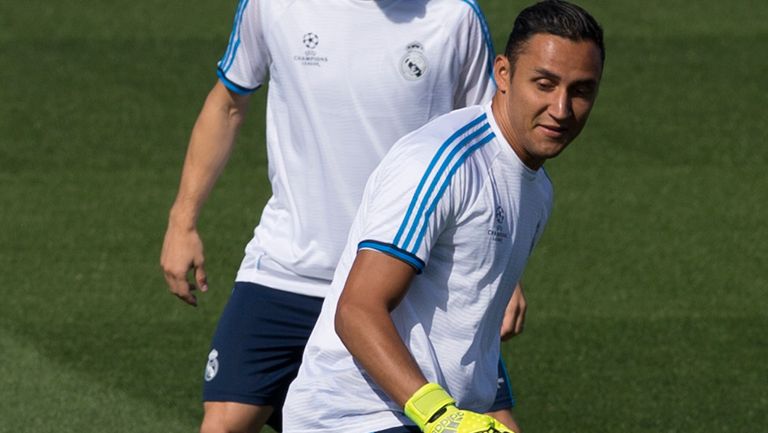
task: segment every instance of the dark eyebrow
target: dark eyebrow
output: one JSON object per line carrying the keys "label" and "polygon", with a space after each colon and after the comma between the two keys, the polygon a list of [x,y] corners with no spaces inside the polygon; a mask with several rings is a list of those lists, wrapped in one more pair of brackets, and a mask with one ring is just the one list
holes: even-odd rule
{"label": "dark eyebrow", "polygon": [[556,81],[560,81],[561,77],[558,75],[544,68],[535,68],[534,71],[539,74],[549,79],[555,80]]}
{"label": "dark eyebrow", "polygon": [[[561,81],[561,77],[555,73],[544,68],[534,68],[534,71],[540,75],[544,76],[546,78],[557,82]],[[583,79],[585,80],[580,80],[570,83],[570,87],[586,85],[586,86],[595,87],[597,86],[597,80],[591,79]]]}
{"label": "dark eyebrow", "polygon": [[571,87],[584,86],[586,86],[593,89],[596,88],[598,83],[597,80],[591,79],[587,79],[583,80],[579,80],[572,83],[571,82]]}

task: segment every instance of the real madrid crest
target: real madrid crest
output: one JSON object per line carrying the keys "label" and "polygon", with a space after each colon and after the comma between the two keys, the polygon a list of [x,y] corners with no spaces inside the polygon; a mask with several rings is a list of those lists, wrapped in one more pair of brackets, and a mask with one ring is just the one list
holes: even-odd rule
{"label": "real madrid crest", "polygon": [[205,381],[211,381],[215,377],[219,369],[218,352],[216,349],[212,349],[208,356],[208,360],[206,365],[205,374]]}
{"label": "real madrid crest", "polygon": [[412,42],[405,47],[407,51],[400,61],[400,71],[404,78],[408,80],[417,80],[424,76],[427,71],[428,66],[426,57],[424,54],[423,46],[418,42]]}

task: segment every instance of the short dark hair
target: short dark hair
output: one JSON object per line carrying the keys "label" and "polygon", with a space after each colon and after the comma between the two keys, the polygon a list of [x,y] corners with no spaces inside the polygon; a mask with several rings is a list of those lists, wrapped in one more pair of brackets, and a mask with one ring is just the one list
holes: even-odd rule
{"label": "short dark hair", "polygon": [[605,62],[605,49],[603,39],[603,30],[596,20],[584,9],[574,4],[561,0],[544,0],[525,9],[516,18],[513,29],[509,37],[505,51],[505,55],[514,69],[515,63],[526,42],[536,34],[551,34],[575,41],[590,40],[596,43],[600,51],[601,62]]}

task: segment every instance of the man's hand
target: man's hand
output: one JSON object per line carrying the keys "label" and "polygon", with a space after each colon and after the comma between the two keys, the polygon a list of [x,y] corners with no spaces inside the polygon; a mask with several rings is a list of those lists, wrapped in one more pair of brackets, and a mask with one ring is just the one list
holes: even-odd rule
{"label": "man's hand", "polygon": [[451,432],[462,433],[514,433],[512,430],[490,416],[460,409],[455,406],[455,400],[439,385],[432,383],[428,383],[423,386],[406,402],[405,413],[425,433]]}
{"label": "man's hand", "polygon": [[[164,276],[171,292],[190,305],[197,306],[197,299],[193,292],[198,288],[204,293],[208,290],[206,274],[204,268],[203,244],[196,230],[177,227],[170,222],[165,235],[160,261]],[[190,283],[187,278],[189,270],[194,270],[194,276],[195,284]]]}
{"label": "man's hand", "polygon": [[514,292],[506,308],[500,332],[502,341],[505,341],[523,332],[526,311],[527,309],[527,305],[524,293],[521,284],[518,282]]}

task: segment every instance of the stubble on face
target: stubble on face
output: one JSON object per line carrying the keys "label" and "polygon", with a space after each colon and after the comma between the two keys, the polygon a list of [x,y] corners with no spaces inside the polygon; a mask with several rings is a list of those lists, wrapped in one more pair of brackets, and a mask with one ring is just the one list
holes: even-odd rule
{"label": "stubble on face", "polygon": [[514,68],[504,56],[497,56],[494,66],[494,73],[498,88],[492,104],[493,114],[504,136],[523,163],[536,170],[548,159],[555,157],[577,137],[585,125],[595,100],[602,71],[602,63],[598,46],[592,41],[576,41],[549,34],[536,34],[525,43],[517,58]]}

